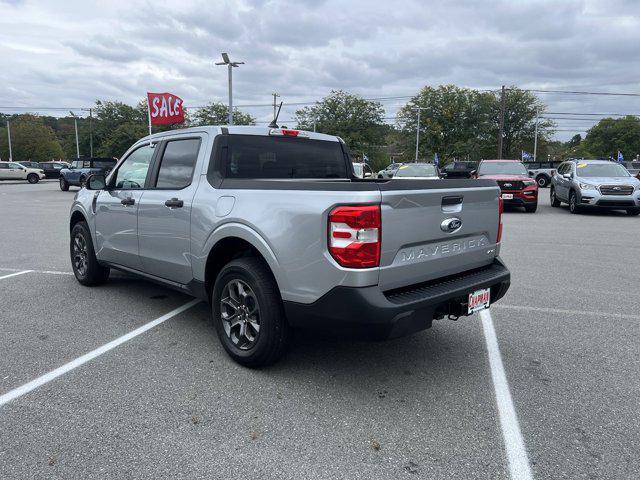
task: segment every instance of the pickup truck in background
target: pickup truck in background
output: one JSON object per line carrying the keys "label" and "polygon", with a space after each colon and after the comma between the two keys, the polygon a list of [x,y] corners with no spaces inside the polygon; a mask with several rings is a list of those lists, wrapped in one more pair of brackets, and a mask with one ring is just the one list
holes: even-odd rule
{"label": "pickup truck in background", "polygon": [[530,177],[534,179],[540,188],[544,188],[549,186],[553,177],[555,174],[558,167],[563,161],[549,161],[545,162],[523,162],[528,171]]}
{"label": "pickup truck in background", "polygon": [[431,327],[432,319],[456,318],[477,312],[501,298],[509,287],[510,273],[499,257],[502,226],[500,190],[493,180],[412,180],[360,179],[354,174],[348,150],[340,138],[319,133],[279,128],[233,126],[225,127],[201,127],[167,131],[143,138],[130,148],[109,175],[93,174],[76,196],[70,214],[70,257],[75,276],[82,285],[96,285],[107,281],[111,268],[131,273],[209,301],[217,335],[228,354],[239,363],[253,367],[270,364],[282,356],[291,340],[291,328],[319,328],[377,338],[399,337]]}
{"label": "pickup truck in background", "polygon": [[68,168],[64,168],[59,171],[59,186],[62,191],[68,191],[69,186],[83,186],[90,175],[101,173],[106,175],[111,171],[118,161],[113,158],[101,158],[95,157],[90,158],[74,160]]}

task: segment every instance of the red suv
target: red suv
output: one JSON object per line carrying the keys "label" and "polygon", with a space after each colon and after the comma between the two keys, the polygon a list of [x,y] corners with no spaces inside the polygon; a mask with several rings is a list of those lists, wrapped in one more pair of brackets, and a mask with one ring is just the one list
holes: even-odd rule
{"label": "red suv", "polygon": [[496,180],[501,190],[501,196],[505,205],[512,205],[524,207],[526,211],[532,213],[536,211],[538,202],[538,186],[535,180],[531,179],[526,168],[523,163],[517,160],[482,160],[479,165],[477,170],[474,175],[475,178],[492,179]]}

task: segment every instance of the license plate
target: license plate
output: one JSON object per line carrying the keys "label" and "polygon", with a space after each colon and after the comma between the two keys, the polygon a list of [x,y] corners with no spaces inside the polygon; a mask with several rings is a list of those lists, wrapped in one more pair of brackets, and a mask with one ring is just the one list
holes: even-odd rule
{"label": "license plate", "polygon": [[468,301],[468,314],[471,314],[487,308],[490,306],[490,287],[485,289],[478,290],[469,294]]}
{"label": "license plate", "polygon": [[512,200],[513,198],[513,194],[506,194],[506,193],[501,195],[502,199],[507,200]]}

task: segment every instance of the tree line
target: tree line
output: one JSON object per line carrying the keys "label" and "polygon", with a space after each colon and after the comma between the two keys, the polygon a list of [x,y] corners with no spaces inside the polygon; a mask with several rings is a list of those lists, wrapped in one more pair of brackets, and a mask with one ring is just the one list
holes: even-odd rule
{"label": "tree line", "polygon": [[[361,159],[366,156],[376,170],[392,160],[411,161],[415,156],[416,134],[420,111],[419,160],[432,161],[436,153],[444,162],[456,159],[477,161],[483,158],[496,158],[500,116],[502,105],[500,92],[482,91],[450,85],[434,87],[426,86],[401,107],[394,118],[387,118],[382,103],[340,90],[334,91],[313,105],[298,109],[294,116],[295,127],[339,136],[345,140],[355,158]],[[573,156],[607,158],[620,150],[629,158],[640,152],[640,118],[632,116],[616,119],[606,118],[590,129],[584,139],[578,135],[567,142],[552,141],[555,123],[541,117],[547,107],[530,92],[511,87],[507,91],[504,102],[503,158],[520,158],[521,151],[532,152],[537,121],[538,133],[538,159],[551,155],[559,159]],[[74,118],[70,116],[58,117],[29,114],[11,115],[2,114],[0,118],[0,159],[8,158],[7,119],[10,123],[14,160],[30,160],[71,159],[76,157],[76,146]],[[133,107],[119,101],[98,101],[94,105],[92,118],[78,118],[80,156],[89,156],[92,148],[94,156],[120,157],[131,144],[148,133],[146,99]],[[213,102],[202,108],[187,111],[186,124],[173,126],[154,126],[154,131],[202,125],[223,125],[227,123],[228,108],[225,104]],[[255,125],[256,119],[247,113],[234,108],[234,123],[241,125]]]}

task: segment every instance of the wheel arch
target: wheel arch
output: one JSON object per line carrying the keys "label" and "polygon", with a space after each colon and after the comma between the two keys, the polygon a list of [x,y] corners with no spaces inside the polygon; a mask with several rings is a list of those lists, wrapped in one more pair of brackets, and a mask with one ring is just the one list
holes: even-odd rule
{"label": "wheel arch", "polygon": [[227,263],[235,258],[248,257],[257,258],[264,262],[272,274],[281,293],[286,282],[276,257],[269,245],[259,234],[245,225],[239,224],[225,224],[213,233],[207,242],[206,257],[200,266],[200,275],[194,269],[194,275],[197,279],[201,275],[204,282],[206,292],[209,294],[218,274]]}

